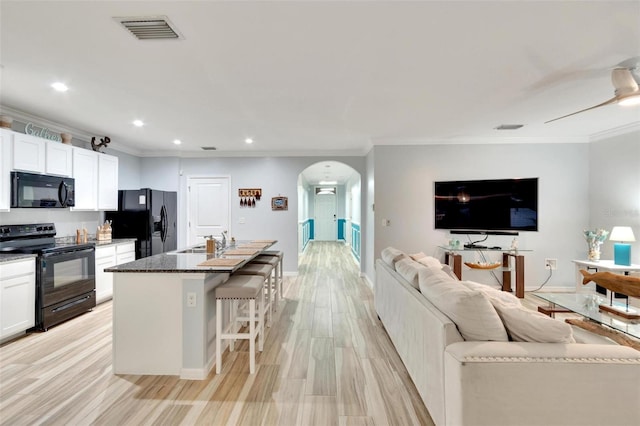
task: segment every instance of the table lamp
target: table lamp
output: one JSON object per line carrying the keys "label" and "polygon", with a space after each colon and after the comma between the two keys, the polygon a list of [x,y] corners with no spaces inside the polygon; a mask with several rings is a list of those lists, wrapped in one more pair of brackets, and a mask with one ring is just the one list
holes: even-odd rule
{"label": "table lamp", "polygon": [[631,265],[631,246],[630,242],[635,242],[635,238],[631,227],[621,226],[615,226],[612,230],[609,239],[615,241],[614,246],[614,265],[624,265],[628,266]]}

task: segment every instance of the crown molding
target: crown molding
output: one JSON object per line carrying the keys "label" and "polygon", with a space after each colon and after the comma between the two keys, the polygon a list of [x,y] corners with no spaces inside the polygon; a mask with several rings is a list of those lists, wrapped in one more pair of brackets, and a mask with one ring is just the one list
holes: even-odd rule
{"label": "crown molding", "polygon": [[591,135],[589,141],[592,142],[598,141],[630,133],[640,131],[640,120],[626,125],[600,132]]}

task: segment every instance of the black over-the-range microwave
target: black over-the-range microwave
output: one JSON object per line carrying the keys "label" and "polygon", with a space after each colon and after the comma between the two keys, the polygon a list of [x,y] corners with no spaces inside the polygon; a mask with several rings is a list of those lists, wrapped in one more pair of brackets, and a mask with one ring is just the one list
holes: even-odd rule
{"label": "black over-the-range microwave", "polygon": [[11,208],[63,208],[75,206],[75,182],[74,178],[35,174],[22,172],[11,172]]}

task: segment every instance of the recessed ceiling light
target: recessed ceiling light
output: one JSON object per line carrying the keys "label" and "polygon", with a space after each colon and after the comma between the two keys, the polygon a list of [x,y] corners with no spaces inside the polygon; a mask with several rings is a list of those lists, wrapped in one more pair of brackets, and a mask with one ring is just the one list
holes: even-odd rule
{"label": "recessed ceiling light", "polygon": [[132,122],[134,126],[139,127],[140,127],[144,126],[144,122],[141,120],[137,119]]}
{"label": "recessed ceiling light", "polygon": [[337,183],[337,181],[321,181],[320,180],[319,185],[336,185]]}
{"label": "recessed ceiling light", "polygon": [[51,86],[53,89],[59,92],[65,92],[68,90],[68,86],[65,84],[61,82],[54,82]]}
{"label": "recessed ceiling light", "polygon": [[182,143],[181,140],[177,139],[176,139],[172,142],[176,145],[180,145]]}
{"label": "recessed ceiling light", "polygon": [[253,143],[253,139],[249,138],[246,138],[245,141],[246,144],[251,144]]}

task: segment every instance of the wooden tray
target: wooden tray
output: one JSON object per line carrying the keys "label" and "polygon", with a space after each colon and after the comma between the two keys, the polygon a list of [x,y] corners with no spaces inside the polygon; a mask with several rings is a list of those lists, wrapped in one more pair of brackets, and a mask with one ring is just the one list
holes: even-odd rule
{"label": "wooden tray", "polygon": [[259,250],[254,248],[252,249],[233,249],[224,251],[224,255],[235,255],[250,256],[260,252],[262,250]]}
{"label": "wooden tray", "polygon": [[272,244],[278,241],[276,240],[253,240],[249,243],[267,243]]}
{"label": "wooden tray", "polygon": [[232,267],[242,263],[245,259],[221,258],[212,258],[198,264],[197,266],[219,266]]}
{"label": "wooden tray", "polygon": [[499,268],[497,267],[503,266],[501,262],[492,263],[488,264],[481,264],[468,262],[464,262],[464,264],[470,268],[474,269],[478,269],[489,270]]}

